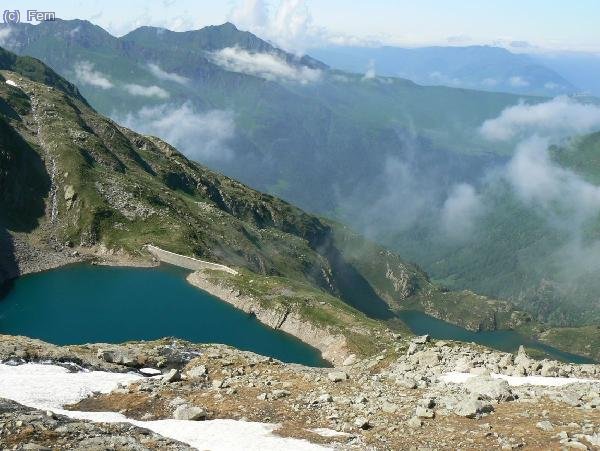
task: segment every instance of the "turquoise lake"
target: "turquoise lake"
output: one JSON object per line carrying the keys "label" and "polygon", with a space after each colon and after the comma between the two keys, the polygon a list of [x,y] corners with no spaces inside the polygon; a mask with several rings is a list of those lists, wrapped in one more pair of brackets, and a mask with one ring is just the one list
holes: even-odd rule
{"label": "turquoise lake", "polygon": [[24,335],[60,345],[104,342],[117,343],[132,340],[150,340],[171,336],[199,343],[221,343],[285,361],[312,366],[327,366],[327,362],[321,359],[320,352],[288,334],[266,327],[253,317],[188,284],[185,279],[186,271],[164,264],[157,268],[135,268],[75,265],[55,270],[24,276],[15,280],[10,290],[0,301],[0,332],[5,334]]}

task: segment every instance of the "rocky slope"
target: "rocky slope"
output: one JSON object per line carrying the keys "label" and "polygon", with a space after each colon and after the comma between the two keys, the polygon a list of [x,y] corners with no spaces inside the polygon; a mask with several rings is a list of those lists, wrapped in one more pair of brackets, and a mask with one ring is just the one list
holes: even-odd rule
{"label": "rocky slope", "polygon": [[[156,342],[60,347],[21,337],[0,336],[0,358],[4,364],[18,365],[30,362],[64,365],[71,370],[135,371],[151,375],[154,368],[163,375],[139,379],[105,394],[92,394],[66,409],[81,412],[119,412],[128,418],[146,421],[171,418],[209,422],[214,419],[230,419],[280,424],[276,435],[298,438],[337,449],[407,449],[414,447],[436,449],[596,449],[600,444],[600,365],[568,365],[550,361],[534,361],[522,352],[515,356],[455,342],[430,341],[427,337],[408,338],[398,337],[395,345],[368,359],[357,360],[337,369],[319,369],[286,364],[223,346],[199,345],[169,339]],[[2,402],[0,412],[8,420],[0,435],[2,446],[14,444],[17,437],[41,446],[53,447],[70,442],[74,434],[85,439],[84,444],[119,444],[124,426],[81,422],[73,424],[63,418]],[[132,427],[127,436],[131,444],[138,441],[140,449],[153,449],[158,446],[186,449],[184,444],[178,445]],[[489,374],[502,374],[505,379],[491,378]],[[467,383],[454,383],[461,379],[468,379]],[[518,385],[526,381],[533,385]]]}

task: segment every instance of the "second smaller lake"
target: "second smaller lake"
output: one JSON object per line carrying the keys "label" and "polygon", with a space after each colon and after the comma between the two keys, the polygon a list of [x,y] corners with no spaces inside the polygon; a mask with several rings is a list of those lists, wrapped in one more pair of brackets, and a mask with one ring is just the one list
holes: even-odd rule
{"label": "second smaller lake", "polygon": [[398,317],[416,334],[421,335],[428,334],[437,339],[453,340],[465,342],[474,342],[492,348],[507,352],[516,352],[520,345],[541,351],[554,359],[574,363],[594,363],[591,359],[559,350],[543,343],[527,338],[514,331],[506,330],[474,332],[454,325],[430,316],[418,311],[407,311],[399,312]]}

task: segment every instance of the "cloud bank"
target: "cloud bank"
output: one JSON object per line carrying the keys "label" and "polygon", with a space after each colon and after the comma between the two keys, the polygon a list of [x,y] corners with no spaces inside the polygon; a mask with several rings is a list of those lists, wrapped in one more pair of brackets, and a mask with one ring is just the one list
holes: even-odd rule
{"label": "cloud bank", "polygon": [[221,110],[214,110],[206,112],[196,112],[189,102],[179,106],[166,104],[154,107],[145,107],[135,114],[130,113],[124,117],[118,118],[123,125],[142,133],[157,136],[174,146],[191,159],[203,162],[210,161],[221,161],[230,159],[234,154],[228,144],[235,134],[235,123],[233,113]]}
{"label": "cloud bank", "polygon": [[515,138],[519,138],[536,133],[540,135],[558,138],[578,134],[586,133],[600,128],[600,107],[595,105],[581,103],[571,98],[564,96],[559,96],[547,102],[535,104],[527,104],[523,103],[507,108],[496,118],[485,121],[479,130],[485,138],[495,141],[507,141]]}
{"label": "cloud bank", "polygon": [[106,75],[94,69],[94,65],[90,62],[86,61],[79,61],[74,66],[75,75],[79,82],[88,85],[104,89],[109,89],[113,87],[113,84]]}
{"label": "cloud bank", "polygon": [[281,0],[274,11],[270,11],[267,3],[263,0],[240,0],[233,6],[228,19],[242,29],[250,31],[266,39],[274,42],[281,48],[302,53],[308,48],[329,40],[330,36],[324,29],[315,25],[312,16],[305,0]]}
{"label": "cloud bank", "polygon": [[161,80],[174,82],[182,85],[186,85],[191,81],[187,78],[182,76],[175,73],[165,71],[161,69],[159,65],[152,63],[147,64],[148,69],[152,75]]}
{"label": "cloud bank", "polygon": [[476,226],[476,222],[482,214],[484,209],[483,203],[480,195],[478,195],[474,187],[470,184],[462,183],[454,187],[445,201],[442,207],[440,215],[442,228],[448,237],[454,240],[462,241],[468,238],[473,232]]}
{"label": "cloud bank", "polygon": [[600,216],[600,187],[589,182],[573,171],[558,164],[551,156],[549,148],[552,143],[571,136],[600,129],[600,106],[580,103],[566,97],[558,97],[553,100],[535,105],[522,104],[505,109],[497,118],[484,123],[481,129],[483,135],[491,140],[509,140],[516,137],[520,139],[513,156],[501,173],[519,200],[539,214],[542,220],[562,233],[566,241],[554,251],[554,258],[557,263],[560,277],[566,282],[572,282],[594,270],[600,270],[600,240],[586,239],[588,227]]}
{"label": "cloud bank", "polygon": [[128,93],[135,96],[150,97],[155,97],[161,99],[165,99],[169,97],[169,93],[165,90],[155,85],[148,86],[144,86],[136,84],[125,84],[123,87]]}
{"label": "cloud bank", "polygon": [[317,82],[322,78],[322,71],[301,65],[293,65],[276,55],[268,53],[251,53],[243,49],[232,47],[227,47],[212,54],[213,61],[219,65],[230,71],[243,73],[252,75],[273,81],[281,81],[294,82],[304,84]]}

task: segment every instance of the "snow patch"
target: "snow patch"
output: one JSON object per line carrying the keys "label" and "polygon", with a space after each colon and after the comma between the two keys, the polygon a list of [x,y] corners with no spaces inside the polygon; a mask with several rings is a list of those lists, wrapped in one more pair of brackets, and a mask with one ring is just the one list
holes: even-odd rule
{"label": "snow patch", "polygon": [[137,421],[114,412],[88,412],[63,410],[62,406],[75,403],[96,392],[107,393],[119,387],[144,378],[139,375],[97,371],[71,372],[61,366],[37,364],[12,365],[0,364],[0,397],[12,400],[24,405],[42,410],[47,410],[76,419],[110,423],[125,422],[150,430],[165,437],[180,441],[199,449],[210,449],[214,451],[235,451],[242,449],[249,451],[269,450],[320,451],[330,449],[302,440],[275,436],[272,432],[280,426],[273,424],[227,420],[192,421],[174,420]]}
{"label": "snow patch", "polygon": [[6,85],[7,84],[14,87],[18,87],[17,83],[12,80],[7,79],[6,81]]}
{"label": "snow patch", "polygon": [[[553,386],[554,387],[577,383],[600,383],[600,380],[576,378],[558,377],[530,376],[511,376],[495,373],[490,376],[495,379],[502,379],[507,381],[509,385],[514,386],[526,385],[549,386]],[[465,383],[472,378],[478,376],[470,373],[452,372],[442,374],[439,378],[439,380],[446,383],[451,383],[460,384]]]}

